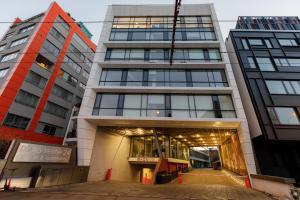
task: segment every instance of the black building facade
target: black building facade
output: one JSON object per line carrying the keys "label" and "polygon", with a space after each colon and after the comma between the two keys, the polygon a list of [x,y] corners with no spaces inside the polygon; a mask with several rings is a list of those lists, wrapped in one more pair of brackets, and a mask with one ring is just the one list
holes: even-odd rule
{"label": "black building facade", "polygon": [[236,78],[249,124],[254,149],[257,163],[259,167],[258,171],[262,174],[276,176],[295,178],[298,186],[300,183],[300,30],[299,26],[300,22],[298,17],[239,17],[237,25],[235,30],[231,30],[226,42],[227,48]]}

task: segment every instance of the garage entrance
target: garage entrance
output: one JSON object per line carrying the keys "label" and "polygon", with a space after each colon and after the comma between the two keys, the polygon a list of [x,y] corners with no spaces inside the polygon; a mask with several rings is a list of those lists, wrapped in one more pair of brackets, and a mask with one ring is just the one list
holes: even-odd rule
{"label": "garage entrance", "polygon": [[[194,168],[214,168],[217,170],[225,169],[240,176],[247,175],[246,167],[238,136],[236,129],[222,129],[184,128],[127,128],[99,127],[95,143],[95,147],[89,177],[93,178],[102,174],[102,181],[105,177],[108,169],[112,168],[112,180],[116,180],[138,182],[150,184],[156,184],[168,183],[174,181],[180,173],[186,173],[194,171],[206,174],[208,174]],[[214,147],[215,151],[211,150],[210,154],[214,154],[219,159],[213,159],[212,155],[208,160],[198,156],[199,152],[195,151],[195,147],[208,148]]]}

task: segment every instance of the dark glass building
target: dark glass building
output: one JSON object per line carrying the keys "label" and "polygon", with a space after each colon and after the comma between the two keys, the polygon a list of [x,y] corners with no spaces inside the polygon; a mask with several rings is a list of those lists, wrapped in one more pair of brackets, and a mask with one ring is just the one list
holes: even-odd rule
{"label": "dark glass building", "polygon": [[300,183],[300,25],[299,17],[239,17],[237,24],[236,29],[230,31],[226,43],[233,69],[242,98],[249,125],[257,163],[259,167],[258,171],[262,174],[283,177],[288,177],[296,179],[298,186]]}

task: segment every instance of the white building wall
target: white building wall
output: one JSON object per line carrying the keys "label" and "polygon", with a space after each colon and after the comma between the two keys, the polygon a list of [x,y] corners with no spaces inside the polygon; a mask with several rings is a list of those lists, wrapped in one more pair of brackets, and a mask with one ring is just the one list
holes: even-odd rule
{"label": "white building wall", "polygon": [[[90,169],[88,178],[90,182],[91,181],[104,180],[108,169],[112,169],[112,174],[113,180],[139,182],[140,174],[138,168],[131,167],[128,163],[128,159],[130,151],[130,138],[125,136],[123,140],[121,135],[116,134],[109,132],[107,132],[103,129],[99,128],[96,135],[94,148],[93,150],[93,154],[90,165]],[[102,150],[105,149],[105,151]]]}
{"label": "white building wall", "polygon": [[[100,147],[110,143],[107,136],[100,136],[101,132],[97,131],[97,126],[105,126],[108,124],[101,124],[101,122],[94,124],[90,122],[102,117],[96,116],[92,116],[92,111],[94,104],[97,91],[114,92],[118,93],[121,91],[136,93],[140,93],[142,89],[145,93],[150,92],[168,91],[174,93],[185,93],[189,94],[198,93],[219,93],[232,94],[233,101],[240,125],[238,132],[247,167],[249,173],[255,174],[256,172],[253,154],[248,125],[237,86],[229,60],[228,56],[225,52],[227,51],[222,36],[215,11],[212,4],[202,4],[198,5],[182,5],[179,15],[211,15],[213,20],[218,41],[188,41],[176,42],[175,46],[185,48],[219,47],[222,54],[223,61],[219,63],[209,64],[190,63],[184,64],[174,64],[172,68],[183,68],[187,67],[198,68],[218,67],[223,66],[226,72],[229,88],[187,88],[152,88],[120,87],[106,87],[106,89],[98,86],[101,72],[101,66],[128,67],[143,67],[170,68],[169,63],[163,63],[151,64],[140,61],[124,61],[118,62],[104,61],[107,46],[114,47],[146,47],[167,48],[171,46],[171,41],[121,41],[109,41],[109,37],[112,26],[112,23],[104,23],[97,50],[97,52],[103,52],[95,54],[94,62],[87,85],[79,115],[78,126],[78,164],[86,166],[91,165],[91,171],[96,172],[91,174],[89,180],[95,180],[104,176],[105,171],[110,167],[106,164],[110,159],[102,153]],[[172,16],[174,13],[174,5],[143,5],[117,6],[108,6],[107,14],[104,20],[109,22],[113,21],[114,15],[119,16]],[[226,123],[226,119],[213,119],[217,122]],[[200,122],[206,121],[206,119],[196,119]],[[120,124],[122,124],[121,117],[115,117],[120,120]],[[215,129],[218,125],[211,127]],[[137,66],[135,63],[141,63]],[[178,127],[182,127],[178,123]],[[119,179],[123,179],[121,175]],[[101,170],[97,168],[101,168],[104,166]]]}

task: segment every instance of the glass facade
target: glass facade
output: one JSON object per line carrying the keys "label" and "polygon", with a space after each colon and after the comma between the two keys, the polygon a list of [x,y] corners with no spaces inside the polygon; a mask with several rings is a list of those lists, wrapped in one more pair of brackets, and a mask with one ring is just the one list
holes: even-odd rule
{"label": "glass facade", "polygon": [[35,108],[39,100],[39,97],[23,90],[19,90],[19,91],[15,99],[15,102],[28,106]]}
{"label": "glass facade", "polygon": [[32,71],[30,71],[26,78],[26,81],[40,88],[41,89],[43,89],[45,86],[47,82],[47,79],[44,78],[38,74]]}
{"label": "glass facade", "polygon": [[[158,144],[162,154],[163,159],[164,158],[174,158],[184,160],[188,160],[189,158],[189,153],[188,146],[173,137],[172,137],[168,135],[159,135],[158,138]],[[132,136],[131,139],[131,146],[130,157],[159,157],[159,151],[156,144],[155,137],[151,135],[147,135],[143,136]]]}
{"label": "glass facade", "polygon": [[233,104],[232,99],[230,95],[195,95],[165,94],[107,94],[97,93],[96,99],[93,111],[93,115],[106,116],[115,116],[138,117],[163,117],[186,118],[236,118],[235,110]]}
{"label": "glass facade", "polygon": [[21,129],[25,130],[27,127],[30,120],[29,118],[24,117],[9,113],[8,113],[3,123],[4,127],[5,126]]}
{"label": "glass facade", "polygon": [[268,30],[300,30],[300,21],[298,17],[294,17],[294,16],[289,17],[283,16],[285,17],[279,16],[281,17],[275,16],[240,16],[238,19],[236,26],[236,29],[247,29]]}
{"label": "glass facade", "polygon": [[[170,55],[169,49],[107,49],[105,60],[131,60],[154,61],[169,61],[169,53]],[[174,61],[178,61],[182,62],[185,61],[204,62],[202,61],[211,62],[215,62],[222,61],[221,55],[219,49],[174,49],[174,52],[173,57]]]}
{"label": "glass facade", "polygon": [[[110,40],[115,41],[168,41],[172,40],[173,17],[169,17],[115,17],[114,19],[112,28],[110,36]],[[210,16],[181,16],[178,17],[176,33],[175,34],[175,39],[179,41],[208,40],[216,40],[216,36],[214,32],[213,24]]]}
{"label": "glass facade", "polygon": [[299,119],[299,115],[296,110],[292,107],[269,107],[268,110],[270,117],[273,123],[273,124],[292,125],[299,125],[300,123]]}
{"label": "glass facade", "polygon": [[48,52],[54,56],[57,57],[60,51],[60,49],[53,44],[47,39],[46,39],[43,45],[43,48]]}
{"label": "glass facade", "polygon": [[158,69],[103,69],[101,75],[99,86],[138,86],[161,87],[228,87],[228,83],[225,75],[225,71],[220,69],[216,69],[182,70]]}
{"label": "glass facade", "polygon": [[49,101],[48,101],[45,107],[44,112],[54,115],[58,117],[66,119],[65,118],[67,117],[68,113],[68,109],[65,108],[61,106],[56,104]]}
{"label": "glass facade", "polygon": [[271,95],[272,94],[287,94],[300,95],[300,81],[292,81],[284,80],[286,81],[280,80],[266,80],[266,84]]}

